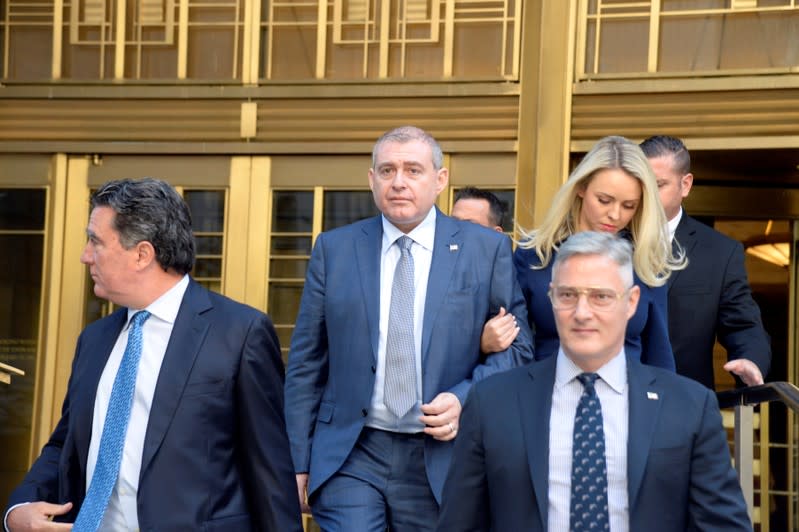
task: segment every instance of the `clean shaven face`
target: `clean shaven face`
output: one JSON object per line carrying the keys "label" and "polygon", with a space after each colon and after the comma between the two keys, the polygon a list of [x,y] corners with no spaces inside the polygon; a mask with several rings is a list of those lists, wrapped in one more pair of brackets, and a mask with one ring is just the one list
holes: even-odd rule
{"label": "clean shaven face", "polygon": [[551,288],[561,287],[610,289],[617,294],[624,294],[609,309],[597,310],[590,305],[586,295],[581,294],[574,308],[561,310],[553,308],[561,345],[566,355],[585,371],[596,371],[620,352],[624,344],[627,322],[635,312],[640,294],[640,289],[636,286],[631,287],[624,282],[619,267],[612,259],[598,255],[574,255],[559,264],[554,272]]}
{"label": "clean shaven face", "polygon": [[433,206],[439,194],[448,183],[448,172],[446,168],[436,170],[433,165],[432,150],[428,144],[420,140],[413,140],[405,143],[393,142],[385,142],[380,146],[375,159],[375,167],[369,170],[368,178],[375,202],[378,208],[389,221],[405,233],[409,232],[423,220]]}

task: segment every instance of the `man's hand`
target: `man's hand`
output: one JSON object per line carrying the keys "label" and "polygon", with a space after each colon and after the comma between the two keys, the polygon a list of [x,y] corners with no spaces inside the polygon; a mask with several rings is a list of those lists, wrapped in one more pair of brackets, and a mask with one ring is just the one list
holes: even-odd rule
{"label": "man's hand", "polygon": [[421,405],[421,410],[425,415],[420,417],[421,422],[426,425],[424,432],[438,440],[443,441],[453,440],[456,436],[459,424],[459,418],[461,411],[461,405],[457,396],[449,392],[442,392],[435,397],[430,403]]}
{"label": "man's hand", "polygon": [[754,386],[763,384],[764,380],[761,372],[755,363],[747,359],[736,359],[728,362],[723,366],[723,369],[736,375],[748,386]]}
{"label": "man's hand", "polygon": [[499,313],[485,323],[481,337],[480,349],[484,353],[491,353],[500,352],[508,349],[518,334],[520,329],[516,322],[515,316],[507,312],[505,308],[501,307]]}
{"label": "man's hand", "polygon": [[60,505],[43,502],[34,502],[27,504],[23,504],[12,509],[7,515],[6,524],[10,532],[44,531],[51,530],[72,530],[72,524],[68,523],[55,523],[50,520],[55,516],[63,515],[69,512],[72,508],[72,502]]}
{"label": "man's hand", "polygon": [[311,510],[309,505],[307,501],[307,490],[309,475],[308,473],[300,473],[296,474],[296,478],[298,493],[299,500],[301,512],[307,514],[311,514]]}

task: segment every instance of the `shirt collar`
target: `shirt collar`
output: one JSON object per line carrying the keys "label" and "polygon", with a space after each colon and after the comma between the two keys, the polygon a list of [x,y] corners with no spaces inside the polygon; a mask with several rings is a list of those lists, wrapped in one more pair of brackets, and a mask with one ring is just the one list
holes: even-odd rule
{"label": "shirt collar", "polygon": [[[407,234],[415,243],[420,245],[427,250],[432,251],[435,237],[436,211],[437,209],[433,206],[420,224]],[[394,243],[399,238],[405,234],[395,226],[383,215],[382,217],[383,235],[383,245],[384,251]]]}
{"label": "shirt collar", "polygon": [[673,241],[674,236],[676,229],[680,222],[683,215],[683,210],[681,206],[678,214],[671,220],[669,220],[667,225],[669,233],[670,239]]}
{"label": "shirt collar", "polygon": [[[597,371],[601,379],[607,383],[616,393],[622,394],[626,388],[627,380],[627,362],[623,346],[620,352]],[[557,355],[555,388],[558,389],[568,384],[584,371],[571,360],[560,347]]]}
{"label": "shirt collar", "polygon": [[[154,316],[167,323],[173,324],[176,318],[186,290],[189,282],[189,275],[184,275],[175,285],[163,294],[144,309],[148,311]],[[131,318],[141,309],[136,309],[128,308],[128,319],[125,328],[129,327]]]}

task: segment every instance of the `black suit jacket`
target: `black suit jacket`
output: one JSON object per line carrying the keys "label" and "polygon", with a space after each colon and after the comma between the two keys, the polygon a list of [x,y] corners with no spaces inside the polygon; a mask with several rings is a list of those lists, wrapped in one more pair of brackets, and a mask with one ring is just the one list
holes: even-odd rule
{"label": "black suit jacket", "polygon": [[689,261],[686,269],[673,272],[668,281],[668,309],[669,333],[678,373],[714,389],[713,348],[716,338],[727,350],[729,360],[743,358],[753,361],[765,377],[769,370],[771,358],[770,338],[763,328],[759,308],[752,297],[744,265],[744,251],[740,243],[697,221],[684,213],[675,233],[675,239],[684,249]]}
{"label": "black suit jacket", "polygon": [[[741,489],[733,469],[715,394],[694,382],[666,370],[644,365],[628,356],[628,390],[629,412],[627,459],[627,472],[630,531],[681,532],[693,530],[751,531],[751,527]],[[546,531],[548,524],[549,432],[557,356],[491,377],[474,386],[463,410],[451,465],[444,489],[438,531],[443,532],[500,531]]]}
{"label": "black suit jacket", "polygon": [[[296,488],[283,415],[283,369],[278,340],[269,318],[263,313],[211,292],[190,280],[173,328],[156,386],[145,436],[137,499],[139,525],[142,531],[249,530],[284,532],[302,530]],[[57,503],[74,502],[74,510],[58,519],[73,523],[86,493],[86,465],[91,433],[94,402],[99,379],[128,314],[124,307],[108,317],[89,325],[79,338],[61,418],[50,439],[22,483],[12,494],[8,506],[24,502],[43,501]]]}

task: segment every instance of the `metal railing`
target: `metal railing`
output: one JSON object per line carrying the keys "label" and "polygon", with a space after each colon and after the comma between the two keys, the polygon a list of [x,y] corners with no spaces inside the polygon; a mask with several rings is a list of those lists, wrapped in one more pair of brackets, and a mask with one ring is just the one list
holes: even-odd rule
{"label": "metal railing", "polygon": [[720,408],[734,408],[734,443],[733,458],[750,517],[754,515],[754,444],[753,440],[754,426],[754,405],[770,402],[781,402],[795,412],[799,413],[799,388],[788,382],[772,382],[761,385],[716,393]]}

